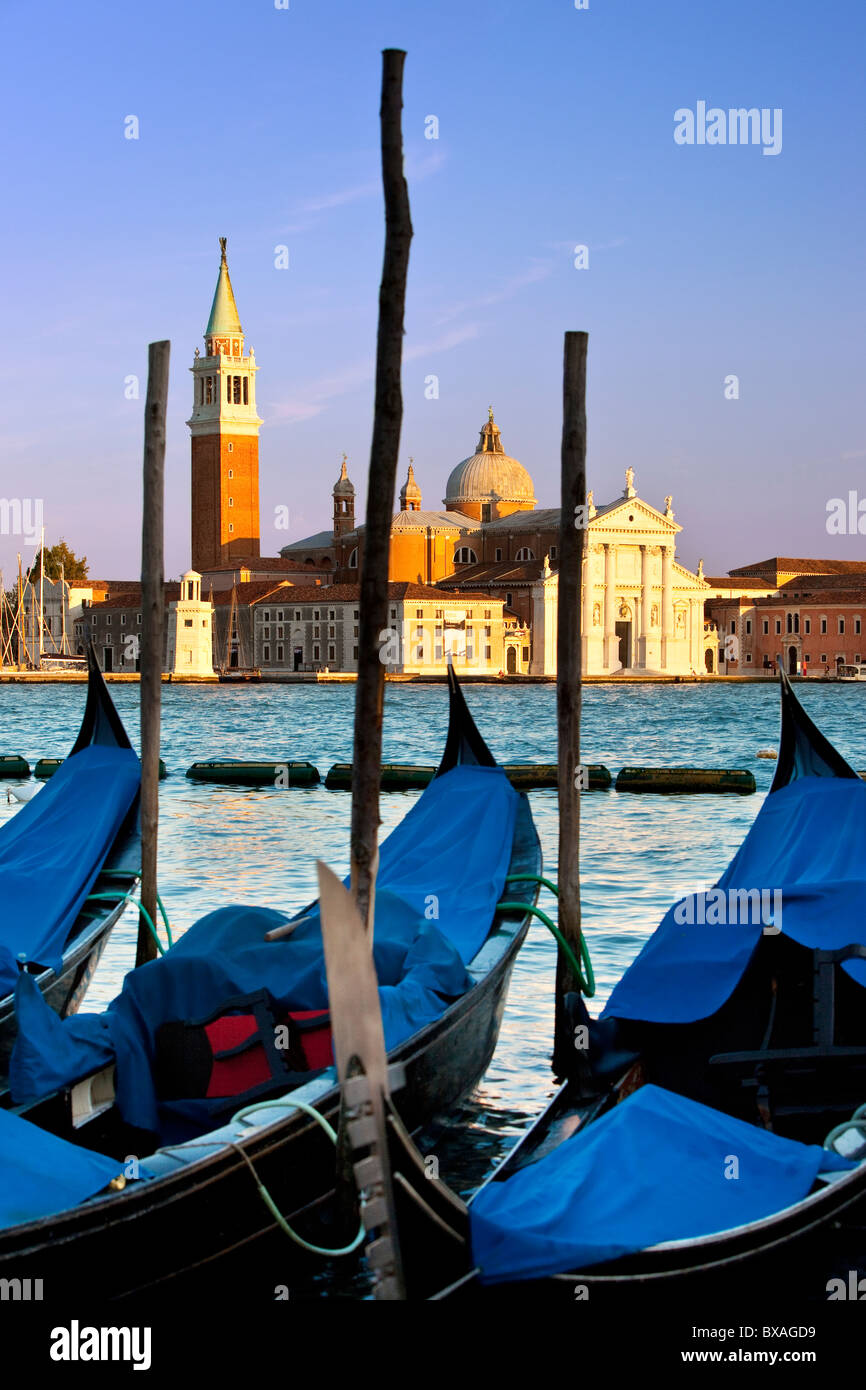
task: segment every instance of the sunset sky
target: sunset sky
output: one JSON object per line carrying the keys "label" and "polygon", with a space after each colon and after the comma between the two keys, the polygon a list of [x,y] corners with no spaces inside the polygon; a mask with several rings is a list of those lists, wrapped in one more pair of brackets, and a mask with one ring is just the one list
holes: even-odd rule
{"label": "sunset sky", "polygon": [[[50,3],[4,7],[1,65],[7,115],[0,165],[6,213],[0,224],[5,308],[1,496],[43,499],[47,545],[61,537],[90,560],[91,577],[134,578],[139,566],[141,449],[147,342],[172,339],[172,385],[168,420],[166,572],[177,576],[189,563],[189,366],[206,326],[224,234],[238,308],[259,369],[262,554],[330,525],[330,495],[345,450],[362,505],[371,431],[377,298],[383,239],[377,120],[382,47],[406,48],[404,135],[414,229],[408,290],[400,480],[412,455],[426,507],[441,507],[447,473],[473,450],[491,403],[506,447],[533,475],[539,506],[557,504],[563,330],[589,330],[589,480],[599,504],[618,494],[631,464],[639,494],[657,506],[672,492],[682,561],[714,575],[766,555],[865,557],[865,537],[827,535],[827,501],[866,488],[864,401],[864,6],[856,0],[729,0],[725,5],[682,0],[594,0],[580,12],[570,0],[293,0],[282,10],[271,0],[151,0],[139,5]],[[782,148],[675,144],[675,111],[698,106],[782,109]],[[0,534],[0,565],[9,584],[17,550],[33,555],[20,538]],[[725,399],[725,377],[739,377],[739,400]],[[589,247],[589,268],[574,268],[576,245]],[[128,377],[140,377],[140,399],[124,398]],[[273,526],[281,506],[290,508],[289,531]],[[138,118],[139,139],[124,138],[126,117]],[[438,376],[439,399],[424,398],[428,376]],[[289,269],[274,267],[279,245],[289,247]]]}

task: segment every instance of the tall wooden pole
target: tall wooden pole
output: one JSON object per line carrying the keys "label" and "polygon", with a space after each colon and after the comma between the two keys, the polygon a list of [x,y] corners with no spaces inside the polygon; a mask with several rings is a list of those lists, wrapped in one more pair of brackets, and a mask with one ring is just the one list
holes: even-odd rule
{"label": "tall wooden pole", "polygon": [[408,190],[403,171],[402,114],[402,84],[405,52],[386,48],[384,52],[380,117],[386,228],[383,271],[380,288],[374,413],[360,589],[359,655],[355,705],[351,832],[351,885],[362,918],[370,927],[379,819],[379,794],[385,669],[379,657],[389,620],[388,579],[390,537],[403,406],[401,380],[405,295],[412,230]]}
{"label": "tall wooden pole", "polygon": [[[563,423],[561,455],[561,511],[559,545],[557,655],[559,854],[558,858],[559,928],[579,960],[581,935],[579,853],[581,765],[580,736],[582,661],[581,642],[582,576],[586,529],[586,366],[588,333],[567,331],[564,344]],[[557,962],[554,1070],[561,1074],[565,1069],[564,1047],[572,1045],[563,1035],[563,995],[580,987],[566,956],[560,949]]]}
{"label": "tall wooden pole", "polygon": [[[155,923],[157,918],[157,858],[161,683],[164,649],[164,582],[163,578],[164,492],[164,470],[170,343],[164,340],[148,345],[148,379],[145,412],[141,593],[142,605],[140,700],[142,781],[141,796],[142,856],[141,904]],[[140,917],[136,959],[137,966],[156,958],[157,948],[144,917]]]}

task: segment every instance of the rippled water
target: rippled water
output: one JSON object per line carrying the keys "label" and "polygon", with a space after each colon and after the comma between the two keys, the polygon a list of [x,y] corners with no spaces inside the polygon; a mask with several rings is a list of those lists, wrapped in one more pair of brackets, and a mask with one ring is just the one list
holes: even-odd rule
{"label": "rippled water", "polygon": [[[758,783],[758,796],[658,796],[589,792],[582,799],[581,869],[584,923],[598,982],[595,1012],[675,897],[715,881],[741,842],[771,782],[775,763],[755,758],[756,751],[778,742],[778,693],[775,685],[712,684],[704,686],[596,685],[584,690],[583,759],[617,769],[631,763],[751,768]],[[163,755],[170,773],[160,789],[160,890],[176,932],[216,907],[239,901],[293,910],[315,896],[315,857],[347,873],[350,796],[319,788],[286,790],[229,788],[187,781],[183,773],[193,761],[217,757],[310,759],[324,775],[331,763],[351,760],[354,686],[169,686],[163,689]],[[553,1022],[554,942],[538,923],[518,958],[497,1053],[475,1096],[451,1122],[438,1150],[446,1177],[465,1190],[476,1184],[553,1092],[549,1061]],[[490,686],[469,686],[466,699],[493,752],[502,761],[555,761],[555,689],[551,686]],[[0,753],[20,753],[30,760],[67,753],[84,711],[84,686],[0,686]],[[391,684],[386,690],[384,759],[436,763],[444,745],[448,700],[444,686]],[[866,767],[865,688],[817,684],[796,689],[814,720],[857,768]],[[137,917],[130,911],[115,931],[84,1005],[98,1010],[113,997],[133,959]],[[529,794],[549,876],[556,877],[557,839],[556,793],[544,790]],[[114,684],[111,691],[133,741],[137,744],[138,688]],[[420,793],[404,792],[382,795],[383,832],[396,825]],[[16,813],[0,786],[0,822]]]}

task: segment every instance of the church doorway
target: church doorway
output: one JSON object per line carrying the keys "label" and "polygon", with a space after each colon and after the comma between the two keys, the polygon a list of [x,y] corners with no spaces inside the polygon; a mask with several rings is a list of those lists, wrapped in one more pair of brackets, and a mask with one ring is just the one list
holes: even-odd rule
{"label": "church doorway", "polygon": [[508,674],[516,674],[517,668],[517,653],[515,647],[509,645],[506,655],[506,669]]}
{"label": "church doorway", "polygon": [[788,657],[788,675],[793,676],[798,674],[798,654],[796,646],[789,646]]}
{"label": "church doorway", "polygon": [[713,674],[714,665],[712,649],[708,648],[704,652],[705,660],[706,673]]}
{"label": "church doorway", "polygon": [[619,660],[621,668],[629,668],[631,664],[631,639],[632,625],[631,621],[622,621],[615,624],[615,630],[618,641],[618,652]]}

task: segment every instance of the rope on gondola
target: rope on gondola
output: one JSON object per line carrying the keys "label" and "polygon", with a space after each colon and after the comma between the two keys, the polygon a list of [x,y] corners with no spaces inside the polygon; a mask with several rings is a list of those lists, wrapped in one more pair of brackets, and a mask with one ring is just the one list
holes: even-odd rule
{"label": "rope on gondola", "polygon": [[[330,1258],[345,1256],[354,1253],[364,1242],[366,1234],[363,1220],[356,1236],[349,1245],[336,1248],[323,1247],[306,1240],[293,1229],[279,1210],[273,1198],[259,1177],[251,1160],[238,1143],[233,1142],[231,1146],[237,1151],[251,1171],[261,1198],[279,1226],[292,1241],[308,1252]],[[322,1127],[336,1147],[339,1136],[325,1117],[313,1107],[304,1102],[285,1097],[251,1104],[238,1111],[232,1118],[232,1123],[243,1121],[248,1114],[267,1109],[293,1107],[314,1120]]]}
{"label": "rope on gondola", "polygon": [[[535,906],[525,903],[502,901],[497,905],[498,910],[519,910],[530,913],[540,919],[552,933],[568,959],[578,981],[582,992],[588,999],[595,995],[595,978],[585,934],[581,931],[580,940],[580,950],[583,966],[579,964],[570,946],[555,923],[543,912]],[[531,881],[548,888],[554,895],[559,896],[558,887],[552,881],[538,875],[522,873],[507,876],[505,882]]]}

